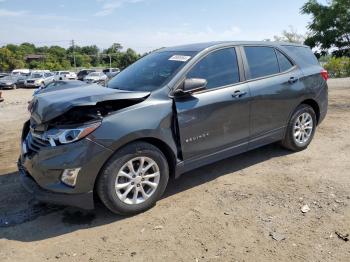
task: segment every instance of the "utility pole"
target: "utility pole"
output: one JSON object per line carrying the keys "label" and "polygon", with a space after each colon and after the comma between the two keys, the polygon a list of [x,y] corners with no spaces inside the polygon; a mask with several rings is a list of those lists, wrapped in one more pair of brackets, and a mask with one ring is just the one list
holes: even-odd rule
{"label": "utility pole", "polygon": [[110,68],[112,68],[112,54],[115,53],[115,43],[113,43],[112,46],[111,54],[109,54],[110,64]]}
{"label": "utility pole", "polygon": [[74,64],[75,71],[77,71],[76,68],[76,64],[75,49],[75,41],[73,40],[71,40],[71,44],[73,52],[73,56]]}

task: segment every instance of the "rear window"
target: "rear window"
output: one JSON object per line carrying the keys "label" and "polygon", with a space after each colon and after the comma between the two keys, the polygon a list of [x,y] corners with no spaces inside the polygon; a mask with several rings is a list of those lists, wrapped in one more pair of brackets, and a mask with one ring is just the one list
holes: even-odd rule
{"label": "rear window", "polygon": [[257,78],[271,75],[279,73],[279,66],[276,54],[274,48],[268,47],[244,47],[245,52],[250,70],[251,78]]}
{"label": "rear window", "polygon": [[298,46],[284,46],[287,50],[291,52],[295,57],[292,59],[295,59],[297,63],[301,66],[319,65],[319,63],[317,59],[310,48],[306,47]]}

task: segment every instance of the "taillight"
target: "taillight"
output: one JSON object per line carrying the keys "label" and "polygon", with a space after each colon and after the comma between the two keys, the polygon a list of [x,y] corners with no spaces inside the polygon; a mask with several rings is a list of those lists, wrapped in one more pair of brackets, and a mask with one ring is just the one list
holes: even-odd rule
{"label": "taillight", "polygon": [[320,74],[321,74],[321,75],[326,82],[329,78],[329,75],[327,70],[323,69]]}

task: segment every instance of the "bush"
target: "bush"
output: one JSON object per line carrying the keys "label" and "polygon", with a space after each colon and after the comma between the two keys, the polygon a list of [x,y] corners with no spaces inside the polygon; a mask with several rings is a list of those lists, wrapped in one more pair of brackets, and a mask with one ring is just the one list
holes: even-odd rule
{"label": "bush", "polygon": [[324,67],[328,72],[331,77],[339,78],[342,77],[350,77],[350,58],[348,57],[339,57],[341,58],[331,57],[324,65]]}

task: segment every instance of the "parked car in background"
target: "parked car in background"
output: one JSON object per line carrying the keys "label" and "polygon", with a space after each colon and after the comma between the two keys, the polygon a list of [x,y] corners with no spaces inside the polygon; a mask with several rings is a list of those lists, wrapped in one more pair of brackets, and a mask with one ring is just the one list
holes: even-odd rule
{"label": "parked car in background", "polygon": [[79,71],[77,75],[77,79],[83,81],[84,79],[84,77],[93,72],[96,72],[96,70],[90,69],[84,69],[80,71]]}
{"label": "parked car in background", "polygon": [[33,95],[34,95],[51,92],[54,91],[61,90],[69,88],[82,87],[80,86],[88,85],[85,82],[77,80],[58,80],[60,81],[55,81],[48,84],[44,86],[42,86],[35,90]]}
{"label": "parked car in background", "polygon": [[21,73],[20,76],[22,76],[18,79],[17,84],[17,88],[21,88],[25,87],[25,81],[29,78],[30,74],[29,72],[29,74]]}
{"label": "parked car in background", "polygon": [[118,68],[107,68],[103,70],[103,73],[110,79],[117,75],[119,72],[120,74],[120,69]]}
{"label": "parked car in background", "polygon": [[103,85],[107,83],[108,77],[102,72],[93,72],[84,77],[84,82],[89,83],[96,83],[103,84]]}
{"label": "parked car in background", "polygon": [[56,81],[61,80],[75,80],[77,79],[77,75],[73,72],[65,71],[58,71],[54,72],[55,79]]}
{"label": "parked car in background", "polygon": [[32,87],[37,87],[48,84],[54,81],[54,74],[50,72],[34,72],[36,73],[32,73],[25,81],[25,87],[29,87],[34,88]]}
{"label": "parked car in background", "polygon": [[3,89],[16,89],[18,86],[18,82],[20,81],[24,81],[26,77],[20,74],[15,74],[17,75],[9,75],[2,78],[0,78],[0,88]]}
{"label": "parked car in background", "polygon": [[31,70],[29,69],[16,69],[12,71],[11,74],[12,75],[17,75],[21,74],[23,75],[27,75],[31,73]]}
{"label": "parked car in background", "polygon": [[2,78],[9,75],[8,73],[0,73],[0,78]]}

